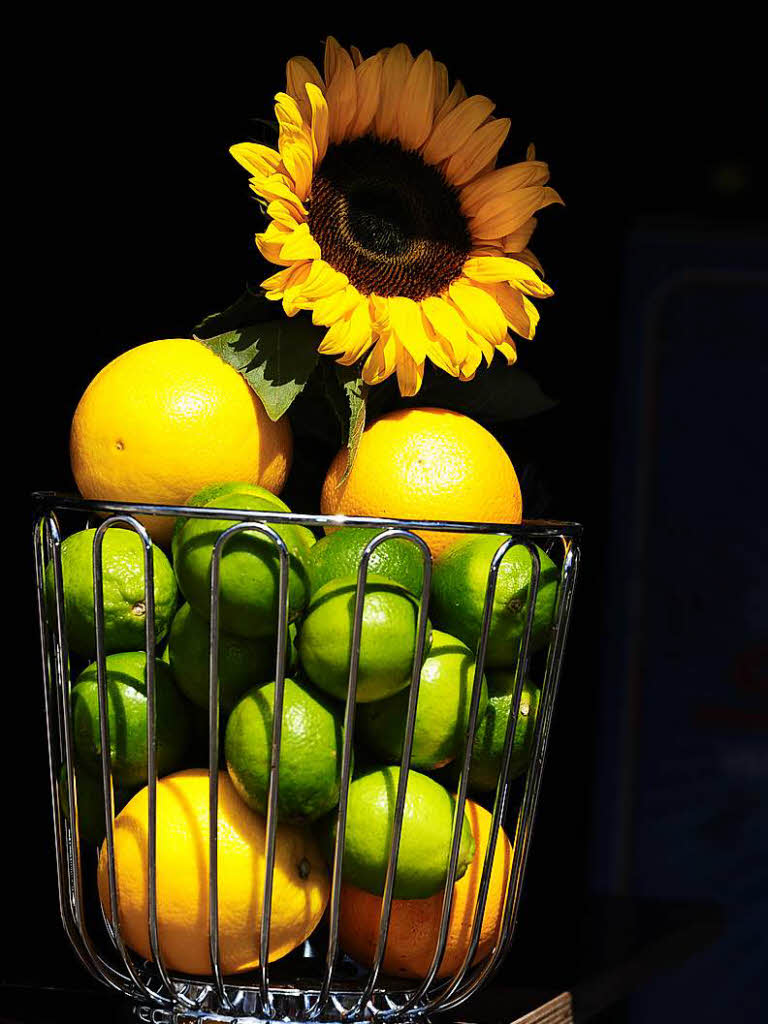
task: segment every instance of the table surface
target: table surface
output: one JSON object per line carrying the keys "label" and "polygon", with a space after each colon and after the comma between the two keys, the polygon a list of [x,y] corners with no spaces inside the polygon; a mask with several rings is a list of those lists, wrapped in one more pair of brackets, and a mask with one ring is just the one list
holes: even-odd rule
{"label": "table surface", "polygon": [[[591,1020],[598,1013],[615,1004],[657,973],[680,964],[715,940],[722,927],[722,913],[716,905],[669,903],[629,904],[615,900],[596,900],[591,907],[578,951],[574,950],[570,969],[552,960],[550,981],[546,962],[535,973],[536,988],[517,983],[516,969],[504,969],[489,986],[450,1015],[433,1017],[435,1024],[562,1024]],[[83,1024],[135,1022],[130,1003],[90,981],[84,970],[72,969],[70,980],[47,986],[25,982],[0,984],[0,1020],[5,1024],[58,1024],[71,1019]],[[517,956],[517,970],[530,973],[531,963]],[[507,963],[516,960],[514,946]]]}

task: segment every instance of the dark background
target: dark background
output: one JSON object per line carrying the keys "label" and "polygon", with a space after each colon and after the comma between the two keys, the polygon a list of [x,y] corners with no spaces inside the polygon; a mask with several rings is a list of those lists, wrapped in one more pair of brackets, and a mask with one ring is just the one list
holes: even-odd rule
{"label": "dark background", "polygon": [[[536,342],[519,344],[519,362],[557,403],[554,410],[498,430],[521,473],[527,514],[577,520],[586,525],[584,560],[519,934],[502,981],[561,990],[596,968],[641,921],[662,922],[669,907],[720,908],[710,945],[676,971],[667,968],[602,1019],[620,1021],[715,1020],[730,1005],[732,1021],[758,1013],[768,945],[754,915],[766,898],[766,682],[764,477],[766,300],[765,169],[758,151],[767,113],[746,25],[702,37],[690,24],[673,33],[668,22],[559,21],[559,15],[465,10],[418,21],[387,8],[371,18],[285,12],[191,25],[186,16],[166,25],[155,12],[139,22],[47,21],[24,61],[28,108],[21,162],[24,227],[17,251],[25,261],[21,329],[12,343],[23,383],[22,458],[25,491],[71,487],[67,450],[68,425],[80,395],[97,370],[121,351],[151,339],[187,335],[204,314],[223,308],[262,273],[251,237],[261,223],[244,174],[227,153],[230,145],[259,133],[256,118],[271,118],[271,96],[284,86],[284,59],[300,52],[320,62],[327,32],[368,52],[403,39],[416,51],[428,46],[471,91],[487,93],[513,121],[504,162],[521,159],[533,140],[567,206],[543,211],[532,243],[557,296],[544,304]],[[14,817],[6,844],[7,884],[25,893],[2,964],[3,983],[80,981],[57,919],[30,558],[19,539],[18,631],[28,648],[6,725],[8,763],[22,766],[22,785],[5,780]],[[651,323],[660,287],[693,273],[693,286]],[[729,743],[727,757],[710,745],[712,735]],[[6,444],[18,452],[18,422]],[[333,453],[318,447],[318,465]]]}

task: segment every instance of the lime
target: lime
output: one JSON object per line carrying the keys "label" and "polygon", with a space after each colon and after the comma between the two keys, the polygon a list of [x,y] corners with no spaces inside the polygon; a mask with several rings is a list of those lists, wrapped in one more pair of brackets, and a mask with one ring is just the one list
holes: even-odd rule
{"label": "lime", "polygon": [[[207,708],[209,695],[209,622],[192,609],[189,604],[184,604],[177,612],[171,627],[168,646],[170,662],[177,685],[184,695],[198,707]],[[254,686],[275,678],[276,658],[276,637],[252,639],[223,632],[219,632],[219,655],[218,666],[221,706],[225,710],[230,710],[244,692]],[[291,671],[296,663],[295,640],[295,627],[292,623],[289,627],[286,657],[286,672]]]}
{"label": "lime", "polygon": [[[309,556],[308,569],[312,594],[331,580],[349,576],[356,576],[363,551],[369,542],[382,531],[374,528],[343,527],[316,542]],[[420,550],[412,543],[402,538],[389,538],[373,551],[368,565],[369,573],[383,576],[403,586],[417,597],[421,597],[423,578],[423,562]]]}
{"label": "lime", "polygon": [[[143,785],[147,780],[147,708],[145,675],[146,657],[144,652],[114,653],[106,658],[110,752],[113,778],[116,785],[127,788]],[[176,689],[170,667],[156,658],[155,664],[156,702],[157,770],[160,776],[181,768],[189,737],[189,722],[185,702]],[[95,775],[101,773],[101,740],[100,736],[97,667],[95,663],[88,666],[77,679],[72,692],[72,709],[74,740],[79,764]]]}
{"label": "lime", "polygon": [[[408,777],[394,894],[397,899],[427,898],[438,891],[445,883],[449,861],[455,801],[445,788],[424,774],[411,770]],[[400,768],[392,766],[375,769],[358,777],[350,784],[343,865],[343,881],[378,895],[383,894],[390,846]],[[469,822],[465,814],[463,823],[457,877],[461,877],[474,857],[475,847]],[[328,845],[332,852],[336,825],[335,815],[329,821]]]}
{"label": "lime", "polygon": [[[378,701],[405,688],[410,682],[415,651],[419,606],[413,595],[403,587],[382,577],[371,575],[368,579],[364,600],[358,677],[357,702]],[[300,661],[307,676],[319,688],[341,700],[346,699],[351,651],[356,588],[356,577],[348,577],[326,583],[314,595],[299,631],[298,644]],[[431,628],[427,622],[427,651],[431,640]]]}
{"label": "lime", "polygon": [[[264,487],[252,483],[236,481],[226,481],[208,485],[187,499],[185,505],[199,507],[229,507],[226,497],[232,495],[248,495],[262,499],[269,504],[270,509],[276,511],[290,511],[287,505],[277,496]],[[175,565],[178,537],[188,517],[178,516],[174,524],[172,543],[172,555]]]}
{"label": "lime", "polygon": [[[306,685],[287,678],[285,682],[279,770],[278,812],[280,822],[298,823],[315,820],[335,807],[339,799],[343,738],[341,709],[332,706],[329,700]],[[226,729],[225,748],[227,768],[237,791],[248,805],[262,814],[266,814],[270,770],[275,688],[274,682],[251,690],[241,698],[230,715]]]}
{"label": "lime", "polygon": [[[104,534],[102,550],[105,648],[107,652],[134,650],[144,646],[146,611],[144,585],[144,546],[140,537],[130,529],[111,528]],[[96,529],[89,529],[72,534],[61,543],[61,556],[65,614],[69,644],[73,650],[87,658],[95,655],[95,622],[93,588],[93,543]],[[177,602],[177,586],[170,564],[162,551],[153,544],[155,620],[155,635],[158,645],[167,633]],[[50,607],[54,607],[55,591],[53,562],[46,567],[47,595]]]}
{"label": "lime", "polygon": [[[505,540],[503,536],[485,535],[463,539],[455,543],[435,564],[432,582],[432,613],[437,624],[475,650],[480,636],[489,571],[494,554]],[[515,664],[528,609],[528,593],[531,581],[531,554],[523,544],[513,546],[505,555],[500,565],[494,599],[486,658],[485,668],[508,667]],[[553,614],[559,577],[558,569],[544,551],[537,549],[541,563],[539,586],[534,612],[530,648],[533,653],[546,645]]]}
{"label": "lime", "polygon": [[[469,787],[474,791],[489,791],[495,789],[499,778],[506,734],[514,697],[514,672],[489,673],[488,681],[491,694],[486,712],[478,725],[470,768]],[[508,778],[513,779],[524,773],[529,764],[540,694],[539,689],[529,681],[523,683],[518,719],[516,723]]]}
{"label": "lime", "polygon": [[[424,662],[421,673],[411,763],[414,768],[434,770],[448,763],[464,749],[475,670],[475,656],[462,642],[438,630],[433,630],[430,653]],[[358,713],[358,724],[363,741],[387,763],[397,763],[401,760],[410,689],[402,691],[387,699],[362,705]],[[482,716],[488,704],[487,684],[482,679],[478,716]]]}
{"label": "lime", "polygon": [[[219,594],[220,626],[224,631],[247,637],[273,636],[276,630],[279,593],[279,555],[273,542],[256,530],[247,530],[230,538],[224,547],[220,562],[220,585]],[[184,525],[177,539],[175,568],[181,591],[197,613],[208,619],[210,612],[210,577],[213,548],[221,533],[233,525],[230,520],[189,520]],[[293,525],[277,525],[273,528],[286,544],[289,554],[289,617],[294,620],[304,608],[308,595],[308,578],[304,564],[309,550],[305,539]],[[265,499],[236,493],[227,499],[227,505],[234,509],[263,511],[273,507]]]}
{"label": "lime", "polygon": [[[105,836],[105,822],[103,792],[101,778],[75,769],[75,784],[80,834],[83,839],[90,843],[101,844]],[[62,764],[59,777],[59,792],[62,809],[66,818],[70,820],[69,800],[66,765]],[[113,807],[116,816],[132,796],[131,791],[126,791],[113,787]]]}

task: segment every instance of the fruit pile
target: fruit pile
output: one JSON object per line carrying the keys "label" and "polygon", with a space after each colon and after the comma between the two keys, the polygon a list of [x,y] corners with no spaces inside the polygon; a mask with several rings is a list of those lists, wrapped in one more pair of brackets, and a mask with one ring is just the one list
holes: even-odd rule
{"label": "fruit pile", "polygon": [[[264,512],[290,510],[277,495],[291,463],[291,434],[287,421],[271,422],[242,378],[196,341],[153,342],[125,354],[98,374],[79,404],[72,430],[72,463],[79,488],[88,497]],[[288,954],[316,930],[327,907],[337,817],[357,572],[362,552],[377,530],[343,526],[318,539],[310,529],[292,524],[273,525],[289,552],[288,617],[270,961]],[[232,519],[146,516],[142,520],[153,537],[157,771],[157,894],[160,944],[167,967],[187,973],[210,975],[208,924],[208,745],[210,586],[213,547]],[[427,973],[436,944],[452,834],[456,782],[464,748],[489,566],[503,536],[425,533],[434,557],[426,640],[384,972],[418,978]],[[277,645],[279,558],[274,543],[254,529],[230,537],[220,558],[218,682],[221,726],[218,819],[219,930],[222,968],[228,975],[258,966]],[[349,789],[339,935],[342,949],[367,966],[374,959],[398,783],[423,581],[422,553],[404,538],[389,538],[372,553],[364,599],[354,735],[354,771]],[[384,416],[365,430],[352,471],[344,478],[344,450],[328,470],[321,500],[322,512],[430,519],[521,520],[521,498],[512,463],[491,435],[468,417],[438,409],[413,409]],[[122,933],[129,946],[150,960],[147,889],[148,825],[144,546],[136,532],[115,526],[105,533],[102,550],[109,750],[115,797],[115,862]],[[531,553],[515,544],[501,562],[491,623],[469,784],[450,927],[440,977],[457,970],[467,952],[492,818],[481,802],[497,784],[531,582]],[[104,829],[92,559],[94,528],[69,535],[61,546],[64,610],[74,678],[71,699],[79,829],[84,842],[102,843]],[[511,843],[499,832],[477,960],[488,954],[498,934],[511,861]],[[541,572],[530,643],[534,651],[547,645],[559,571],[541,550]],[[514,736],[511,775],[522,774],[528,764],[539,698],[538,687],[526,681]],[[110,914],[106,852],[102,845],[97,883],[105,913]],[[53,564],[47,567],[48,602],[55,600]],[[70,814],[65,772],[60,787],[65,813]]]}

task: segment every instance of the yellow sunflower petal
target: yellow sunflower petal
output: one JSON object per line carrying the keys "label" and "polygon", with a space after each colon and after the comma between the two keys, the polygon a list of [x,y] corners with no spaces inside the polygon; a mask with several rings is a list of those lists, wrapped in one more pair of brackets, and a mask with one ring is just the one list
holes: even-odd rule
{"label": "yellow sunflower petal", "polygon": [[337,361],[342,365],[348,366],[355,364],[370,347],[374,341],[372,325],[368,309],[368,304],[363,301],[358,304],[350,318],[349,330],[345,337],[345,352]]}
{"label": "yellow sunflower petal", "polygon": [[417,362],[423,363],[426,352],[428,340],[422,319],[420,304],[409,298],[402,296],[390,296],[389,305],[390,326],[401,344]]}
{"label": "yellow sunflower petal", "polygon": [[483,357],[481,348],[473,341],[468,350],[468,353],[460,368],[460,380],[467,381],[473,379]]}
{"label": "yellow sunflower petal", "polygon": [[468,281],[460,279],[449,286],[449,296],[471,328],[487,339],[498,344],[507,337],[507,326],[505,317],[495,300],[483,290],[474,286]]}
{"label": "yellow sunflower petal", "polygon": [[309,82],[306,87],[307,97],[310,107],[311,138],[314,168],[322,162],[327,150],[329,131],[329,116],[327,102],[321,90]]}
{"label": "yellow sunflower petal", "polygon": [[358,47],[354,46],[350,46],[350,52],[353,62],[354,66],[357,68],[364,60],[363,56],[361,52]]}
{"label": "yellow sunflower petal", "polygon": [[277,93],[275,111],[280,128],[278,146],[283,163],[295,184],[297,197],[302,200],[308,195],[312,179],[313,163],[312,146],[309,133],[304,124],[301,113],[294,99],[284,93]]}
{"label": "yellow sunflower petal", "polygon": [[288,60],[286,67],[286,91],[294,100],[299,108],[305,123],[309,125],[311,118],[311,110],[305,86],[311,84],[321,91],[324,89],[324,82],[318,70],[313,62],[301,55]]}
{"label": "yellow sunflower petal", "polygon": [[524,262],[519,259],[505,256],[478,256],[467,259],[462,269],[464,275],[474,281],[490,283],[497,282],[511,282],[518,288],[528,294],[540,297],[549,297],[554,294],[551,288],[539,279],[535,272]]}
{"label": "yellow sunflower petal", "polygon": [[525,248],[514,254],[516,259],[524,263],[538,273],[543,275],[544,271],[540,262],[533,252],[530,249]]}
{"label": "yellow sunflower petal", "polygon": [[265,290],[267,298],[276,299],[282,298],[285,291],[299,280],[303,280],[307,276],[310,267],[310,263],[297,263],[274,274],[261,282],[261,287]]}
{"label": "yellow sunflower petal", "polygon": [[492,293],[503,313],[510,327],[519,335],[529,340],[533,339],[539,319],[538,311],[531,301],[517,289],[505,283],[492,286]]}
{"label": "yellow sunflower petal", "polygon": [[460,364],[466,357],[468,345],[466,326],[456,308],[442,298],[434,296],[423,299],[421,305],[427,319],[435,331],[444,338],[450,346],[454,359]]}
{"label": "yellow sunflower petal", "polygon": [[473,237],[484,238],[498,238],[513,232],[529,219],[536,211],[554,203],[562,203],[562,199],[556,191],[550,187],[534,186],[521,189],[489,199],[481,207],[476,216],[470,219],[470,229]]}
{"label": "yellow sunflower petal", "polygon": [[362,62],[356,69],[357,97],[357,109],[354,120],[350,126],[348,134],[350,138],[355,138],[366,133],[372,122],[379,104],[383,59],[379,53]]}
{"label": "yellow sunflower petal", "polygon": [[472,135],[485,121],[494,108],[493,102],[484,96],[477,95],[470,97],[459,104],[437,124],[422,151],[422,157],[427,163],[436,164],[450,157],[466,144]]}
{"label": "yellow sunflower petal", "polygon": [[536,218],[532,217],[514,231],[504,236],[501,241],[501,245],[504,252],[509,253],[520,253],[527,245],[535,229],[537,222]]}
{"label": "yellow sunflower petal", "polygon": [[510,340],[503,342],[496,347],[496,351],[500,352],[507,360],[508,365],[513,365],[517,360],[517,350],[514,341],[510,339]]}
{"label": "yellow sunflower petal", "polygon": [[279,265],[288,266],[292,265],[295,260],[283,258],[281,248],[290,235],[290,230],[275,221],[271,221],[265,232],[255,234],[256,245],[263,256],[271,262]]}
{"label": "yellow sunflower petal", "polygon": [[456,378],[459,374],[460,364],[454,359],[450,344],[432,328],[427,320],[425,326],[428,338],[426,355],[429,360],[445,372]]}
{"label": "yellow sunflower petal", "polygon": [[241,143],[230,147],[229,151],[236,161],[254,176],[261,177],[266,177],[284,170],[280,154],[275,150],[263,145],[255,143]]}
{"label": "yellow sunflower petal", "polygon": [[345,317],[347,313],[352,311],[363,298],[352,285],[348,285],[335,292],[313,302],[312,309],[312,320],[315,325],[329,326],[337,320]]}
{"label": "yellow sunflower petal", "polygon": [[267,214],[271,219],[289,230],[293,230],[298,224],[303,222],[302,218],[297,212],[295,206],[287,201],[278,199],[269,203],[266,210]]}
{"label": "yellow sunflower petal", "polygon": [[284,259],[293,260],[318,260],[322,257],[320,247],[311,235],[308,224],[302,223],[294,231],[289,234],[281,250],[281,255]]}
{"label": "yellow sunflower petal", "polygon": [[328,106],[328,134],[331,142],[339,142],[345,138],[347,131],[355,116],[357,105],[357,90],[355,69],[352,60],[347,51],[339,47],[333,58],[333,74],[326,87],[326,98]]}
{"label": "yellow sunflower petal", "polygon": [[411,397],[417,394],[422,384],[424,371],[424,360],[417,361],[403,348],[399,348],[397,356],[397,363],[396,370],[398,385],[401,396],[406,397]]}
{"label": "yellow sunflower petal", "polygon": [[327,86],[332,80],[338,68],[341,54],[346,53],[335,38],[332,36],[327,36],[324,54],[324,79]]}
{"label": "yellow sunflower petal", "polygon": [[453,110],[468,97],[462,82],[457,81],[446,99],[435,115],[435,125],[439,123]]}
{"label": "yellow sunflower petal", "polygon": [[415,150],[425,142],[432,129],[434,113],[435,70],[431,52],[424,50],[410,68],[400,99],[397,121],[397,134],[400,142],[405,150]]}
{"label": "yellow sunflower petal", "polygon": [[374,123],[376,136],[385,140],[395,138],[397,133],[397,121],[400,100],[413,60],[410,50],[406,45],[401,43],[392,48],[384,59],[381,80],[380,100]]}
{"label": "yellow sunflower petal", "polygon": [[461,189],[460,196],[462,208],[468,216],[475,216],[486,201],[503,194],[536,185],[545,185],[549,178],[549,167],[544,161],[526,161],[500,168],[478,178]]}
{"label": "yellow sunflower petal", "polygon": [[348,278],[318,256],[314,260],[310,273],[302,288],[302,296],[305,301],[312,303],[326,297],[347,286]]}
{"label": "yellow sunflower petal", "polygon": [[448,97],[449,91],[449,82],[448,69],[444,63],[437,61],[434,63],[435,75],[434,112],[436,116]]}
{"label": "yellow sunflower petal", "polygon": [[361,375],[366,384],[373,386],[380,383],[392,375],[395,369],[397,358],[397,343],[394,337],[388,334],[378,338],[363,365]]}
{"label": "yellow sunflower petal", "polygon": [[348,317],[337,321],[330,327],[324,336],[318,347],[318,353],[322,355],[328,355],[337,356],[345,351],[345,339],[349,331],[350,319]]}
{"label": "yellow sunflower petal", "polygon": [[[492,342],[480,332],[468,327],[468,334],[471,340],[479,351],[484,359],[487,365],[491,364],[497,344],[501,344],[504,342]],[[509,336],[505,334],[505,338]]]}
{"label": "yellow sunflower petal", "polygon": [[509,131],[511,122],[506,117],[488,122],[476,130],[458,151],[452,155],[445,168],[445,175],[453,185],[458,186],[468,182],[485,167],[487,163],[495,158]]}

